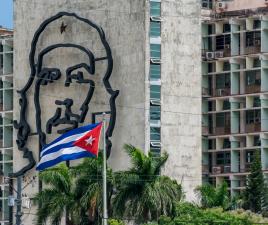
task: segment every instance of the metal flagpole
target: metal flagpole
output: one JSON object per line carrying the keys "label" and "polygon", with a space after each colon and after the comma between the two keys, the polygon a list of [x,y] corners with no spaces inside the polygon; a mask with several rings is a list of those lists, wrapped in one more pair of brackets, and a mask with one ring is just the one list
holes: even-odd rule
{"label": "metal flagpole", "polygon": [[103,225],[107,225],[108,218],[107,207],[107,185],[106,162],[106,136],[105,132],[106,130],[106,126],[105,121],[106,121],[105,117],[106,115],[107,114],[103,113],[103,125],[102,123],[103,129]]}

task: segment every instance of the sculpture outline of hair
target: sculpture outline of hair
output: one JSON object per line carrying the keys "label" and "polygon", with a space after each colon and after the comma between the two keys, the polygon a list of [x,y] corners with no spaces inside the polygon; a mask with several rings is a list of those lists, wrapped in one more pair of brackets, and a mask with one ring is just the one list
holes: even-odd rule
{"label": "sculpture outline of hair", "polygon": [[[110,96],[109,102],[111,111],[109,124],[105,134],[107,143],[107,156],[109,157],[112,145],[110,138],[112,136],[115,125],[116,119],[116,107],[115,100],[119,94],[119,90],[113,90],[109,81],[112,73],[113,67],[113,61],[112,52],[110,47],[106,39],[105,34],[102,28],[90,20],[79,16],[75,13],[71,13],[63,11],[43,21],[38,28],[35,33],[31,44],[31,48],[29,56],[30,72],[30,76],[24,87],[20,90],[17,91],[20,96],[19,101],[20,111],[19,118],[19,122],[15,120],[14,123],[14,128],[18,130],[17,133],[17,138],[16,142],[19,150],[23,152],[23,158],[28,159],[28,164],[18,171],[9,175],[12,177],[16,177],[24,175],[28,171],[32,169],[36,164],[36,162],[33,156],[33,152],[27,147],[27,143],[29,136],[32,136],[30,126],[27,121],[27,115],[28,101],[27,97],[28,91],[31,87],[35,79],[38,68],[36,62],[35,64],[36,46],[41,35],[49,24],[65,16],[74,18],[85,23],[96,30],[98,34],[106,52],[107,68],[104,76],[102,80],[106,90]],[[82,116],[81,121],[83,121],[86,114],[88,110],[88,105],[82,105],[81,108],[84,114]],[[39,131],[38,131],[39,138],[42,143],[45,138],[45,134]],[[90,54],[91,52],[80,45],[82,51]],[[61,47],[61,45],[75,45],[68,43],[66,44],[57,44],[53,47]],[[36,116],[37,114],[41,115],[40,107],[39,109],[36,109]],[[85,100],[90,102],[93,93]],[[35,98],[35,107],[37,103]],[[42,52],[47,50],[45,48]],[[38,127],[37,122],[36,123],[36,127]]]}

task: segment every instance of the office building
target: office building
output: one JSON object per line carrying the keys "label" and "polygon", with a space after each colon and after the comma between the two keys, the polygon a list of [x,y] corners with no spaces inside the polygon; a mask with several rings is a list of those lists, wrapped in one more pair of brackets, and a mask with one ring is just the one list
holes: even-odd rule
{"label": "office building", "polygon": [[12,217],[12,213],[8,204],[8,197],[10,194],[10,183],[8,179],[6,179],[13,170],[13,105],[13,31],[0,27],[0,224],[5,225],[9,224],[9,218]]}
{"label": "office building", "polygon": [[239,193],[245,188],[246,182],[246,177],[249,173],[250,166],[253,159],[254,152],[259,151],[261,154],[262,165],[265,178],[268,178],[268,87],[267,81],[268,77],[268,19],[267,15],[268,9],[268,2],[264,0],[258,0],[242,1],[238,0],[226,1],[218,1],[202,0],[202,87],[203,105],[202,103],[203,155],[202,161],[203,167],[203,181],[212,183],[216,185],[226,181],[233,196]]}

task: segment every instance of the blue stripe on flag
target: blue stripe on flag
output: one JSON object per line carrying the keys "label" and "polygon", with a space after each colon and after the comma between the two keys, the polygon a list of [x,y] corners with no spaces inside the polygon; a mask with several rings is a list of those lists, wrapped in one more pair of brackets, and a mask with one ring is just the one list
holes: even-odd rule
{"label": "blue stripe on flag", "polygon": [[93,129],[99,125],[101,123],[95,123],[97,124],[92,124],[80,127],[67,132],[56,139],[50,143],[44,146],[43,145],[43,149],[44,149],[57,142],[69,136],[71,136],[77,134],[83,133],[87,131],[89,131]]}
{"label": "blue stripe on flag", "polygon": [[66,148],[73,147],[73,143],[76,141],[70,141],[72,142],[65,143],[58,145],[57,145],[46,151],[42,154],[42,151],[41,153],[41,157],[45,156],[46,155],[51,153],[56,152],[64,148]]}
{"label": "blue stripe on flag", "polygon": [[69,160],[73,160],[82,158],[87,157],[92,157],[96,158],[96,156],[87,151],[83,151],[83,152],[74,153],[66,155],[62,155],[55,159],[48,161],[45,162],[40,164],[36,169],[39,170],[43,170],[49,167],[51,167],[61,162]]}

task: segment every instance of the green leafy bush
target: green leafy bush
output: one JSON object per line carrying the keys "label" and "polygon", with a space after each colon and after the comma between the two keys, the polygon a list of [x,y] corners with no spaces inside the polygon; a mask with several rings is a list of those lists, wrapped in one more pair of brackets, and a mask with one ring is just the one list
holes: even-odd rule
{"label": "green leafy bush", "polygon": [[[174,218],[164,217],[160,217],[157,224],[162,225],[218,225],[252,225],[252,223],[247,215],[238,215],[227,212],[224,212],[222,208],[207,209],[203,209],[197,206],[190,203],[181,203],[177,205],[176,211],[176,215]],[[149,225],[149,223],[146,224]]]}
{"label": "green leafy bush", "polygon": [[114,219],[109,219],[108,224],[111,225],[125,225],[125,223],[123,221]]}

